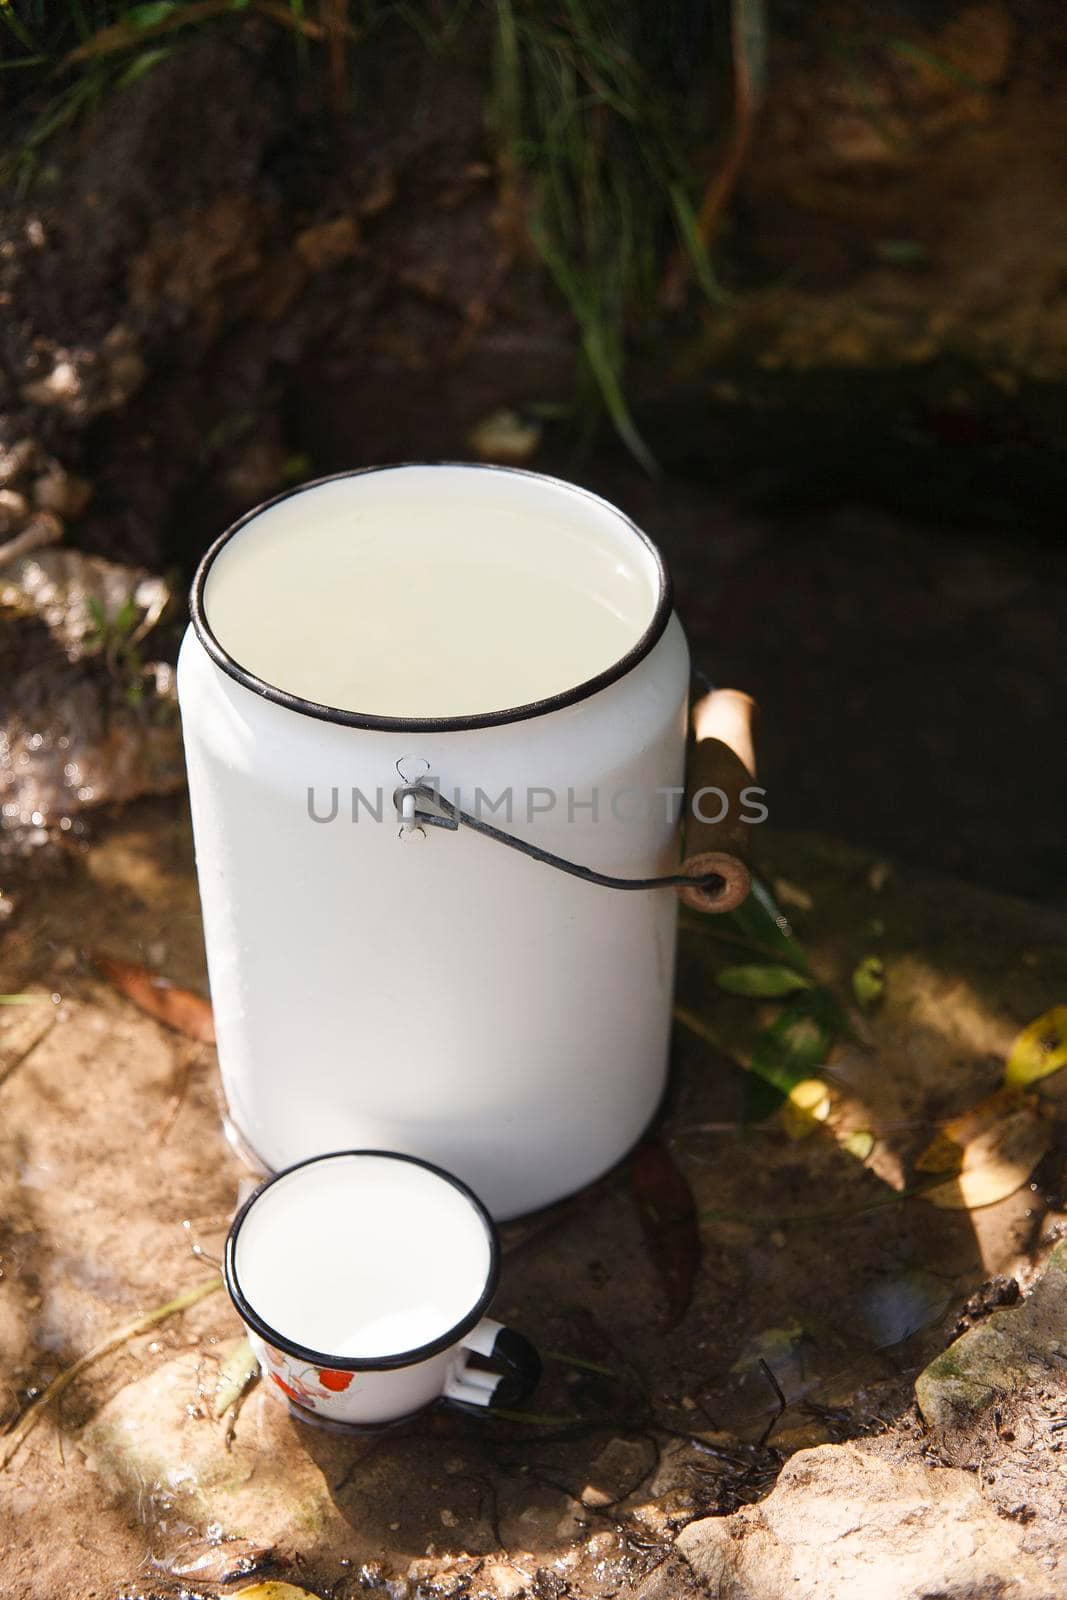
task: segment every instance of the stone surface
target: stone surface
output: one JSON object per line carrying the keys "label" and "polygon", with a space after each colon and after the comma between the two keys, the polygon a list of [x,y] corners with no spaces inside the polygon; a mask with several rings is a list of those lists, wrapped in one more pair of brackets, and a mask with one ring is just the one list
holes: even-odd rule
{"label": "stone surface", "polygon": [[923,1418],[932,1427],[947,1429],[971,1426],[989,1406],[1048,1380],[1048,1374],[1067,1375],[1067,1241],[1056,1246],[1041,1277],[1021,1306],[994,1311],[965,1332],[923,1371],[916,1382],[916,1395]]}
{"label": "stone surface", "polygon": [[1022,1551],[1020,1530],[996,1515],[984,1501],[972,1477],[960,1471],[885,1461],[852,1444],[801,1451],[786,1464],[769,1498],[728,1518],[710,1518],[690,1523],[675,1544],[716,1600],[930,1600],[930,1596],[996,1596],[998,1600],[1049,1600],[1056,1593],[1044,1568]]}

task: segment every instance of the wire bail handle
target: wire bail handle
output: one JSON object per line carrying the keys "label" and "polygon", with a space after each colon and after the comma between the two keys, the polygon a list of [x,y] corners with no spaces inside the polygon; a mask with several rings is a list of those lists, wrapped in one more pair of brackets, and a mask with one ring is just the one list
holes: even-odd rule
{"label": "wire bail handle", "polygon": [[[393,792],[402,838],[431,827],[456,832],[462,826],[548,866],[592,884],[621,891],[642,891],[677,888],[687,906],[707,912],[720,913],[734,909],[746,898],[752,884],[743,856],[747,851],[747,827],[730,812],[738,810],[742,789],[755,774],[753,741],[754,701],[734,690],[710,690],[693,708],[694,741],[687,772],[687,854],[679,873],[634,879],[606,874],[543,849],[489,823],[447,800],[436,785],[426,781],[430,765],[422,758],[402,757],[396,764],[398,774],[406,780]],[[706,824],[690,805],[690,796],[697,797],[707,787],[727,799],[721,820]],[[417,780],[409,769],[417,762],[423,769]]]}

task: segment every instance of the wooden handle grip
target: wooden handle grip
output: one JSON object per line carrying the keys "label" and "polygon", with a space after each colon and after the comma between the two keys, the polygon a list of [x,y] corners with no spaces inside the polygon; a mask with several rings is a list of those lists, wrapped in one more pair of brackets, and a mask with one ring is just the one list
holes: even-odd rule
{"label": "wooden handle grip", "polygon": [[748,852],[748,827],[741,819],[741,793],[755,779],[754,728],[757,707],[751,697],[732,689],[709,691],[693,709],[694,740],[688,763],[685,823],[685,858],[681,871],[697,877],[715,873],[724,880],[720,888],[684,887],[679,890],[683,903],[699,911],[720,913],[734,909],[747,897],[751,885],[746,860]]}

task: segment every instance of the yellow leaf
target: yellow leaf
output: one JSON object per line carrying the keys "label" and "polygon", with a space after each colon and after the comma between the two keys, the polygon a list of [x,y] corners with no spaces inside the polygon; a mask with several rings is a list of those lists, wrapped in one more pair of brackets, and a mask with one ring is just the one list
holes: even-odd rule
{"label": "yellow leaf", "polygon": [[975,1209],[1001,1201],[1023,1185],[1051,1144],[1051,1128],[1040,1112],[1036,1098],[1011,1089],[1002,1089],[949,1123],[916,1162],[918,1171],[955,1173],[948,1181],[921,1192],[921,1197],[942,1209]]}
{"label": "yellow leaf", "polygon": [[802,1139],[814,1132],[819,1123],[826,1121],[831,1108],[831,1100],[828,1087],[822,1079],[808,1078],[800,1081],[793,1086],[779,1111],[779,1117],[788,1136],[793,1139]]}
{"label": "yellow leaf", "polygon": [[234,1593],[233,1600],[320,1600],[311,1592],[286,1582],[271,1580],[254,1583]]}
{"label": "yellow leaf", "polygon": [[1019,1087],[1039,1080],[1067,1066],[1067,1006],[1058,1006],[1049,1010],[1022,1030],[1015,1040],[1009,1053],[1004,1080],[1006,1086]]}
{"label": "yellow leaf", "polygon": [[841,1137],[839,1141],[843,1149],[861,1162],[865,1162],[873,1151],[876,1142],[875,1135],[869,1130],[856,1130]]}

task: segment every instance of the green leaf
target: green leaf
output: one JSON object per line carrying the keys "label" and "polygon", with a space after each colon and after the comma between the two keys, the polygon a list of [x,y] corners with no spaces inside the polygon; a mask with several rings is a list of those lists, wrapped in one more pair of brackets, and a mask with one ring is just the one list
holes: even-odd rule
{"label": "green leaf", "polygon": [[711,303],[722,306],[731,303],[731,297],[726,294],[716,277],[707,249],[700,235],[698,222],[691,203],[681,183],[672,183],[668,191],[677,229],[690,261],[695,277],[705,295]]}
{"label": "green leaf", "polygon": [[748,941],[764,948],[769,955],[774,954],[786,957],[799,971],[807,972],[808,965],[801,946],[794,936],[791,925],[766,885],[759,879],[753,878],[752,891],[746,900],[732,912],[718,920],[727,928],[732,927]]}
{"label": "green leaf", "polygon": [[128,86],[142,78],[157,65],[171,54],[171,47],[161,47],[146,50],[137,55],[116,79],[116,87],[120,88]]}
{"label": "green leaf", "polygon": [[862,1009],[870,1009],[882,998],[885,987],[885,973],[883,961],[877,956],[868,956],[857,965],[852,975],[852,988],[857,1002]]}
{"label": "green leaf", "polygon": [[120,21],[135,28],[140,29],[156,26],[172,14],[177,8],[176,0],[149,0],[149,2],[130,7],[124,14]]}
{"label": "green leaf", "polygon": [[37,47],[33,36],[25,25],[16,14],[12,5],[6,0],[0,0],[0,18],[25,48],[31,51],[36,51]]}
{"label": "green leaf", "polygon": [[115,616],[113,624],[115,632],[121,636],[132,632],[138,619],[138,608],[133,596],[127,596],[120,607]]}
{"label": "green leaf", "polygon": [[788,1006],[773,1023],[757,1037],[748,1069],[786,1095],[825,1062],[833,1041],[833,1032],[815,1015],[804,1001]]}
{"label": "green leaf", "polygon": [[774,998],[782,997],[799,990],[812,988],[810,980],[802,974],[783,966],[758,964],[728,967],[717,974],[715,983],[728,993],[751,997]]}

